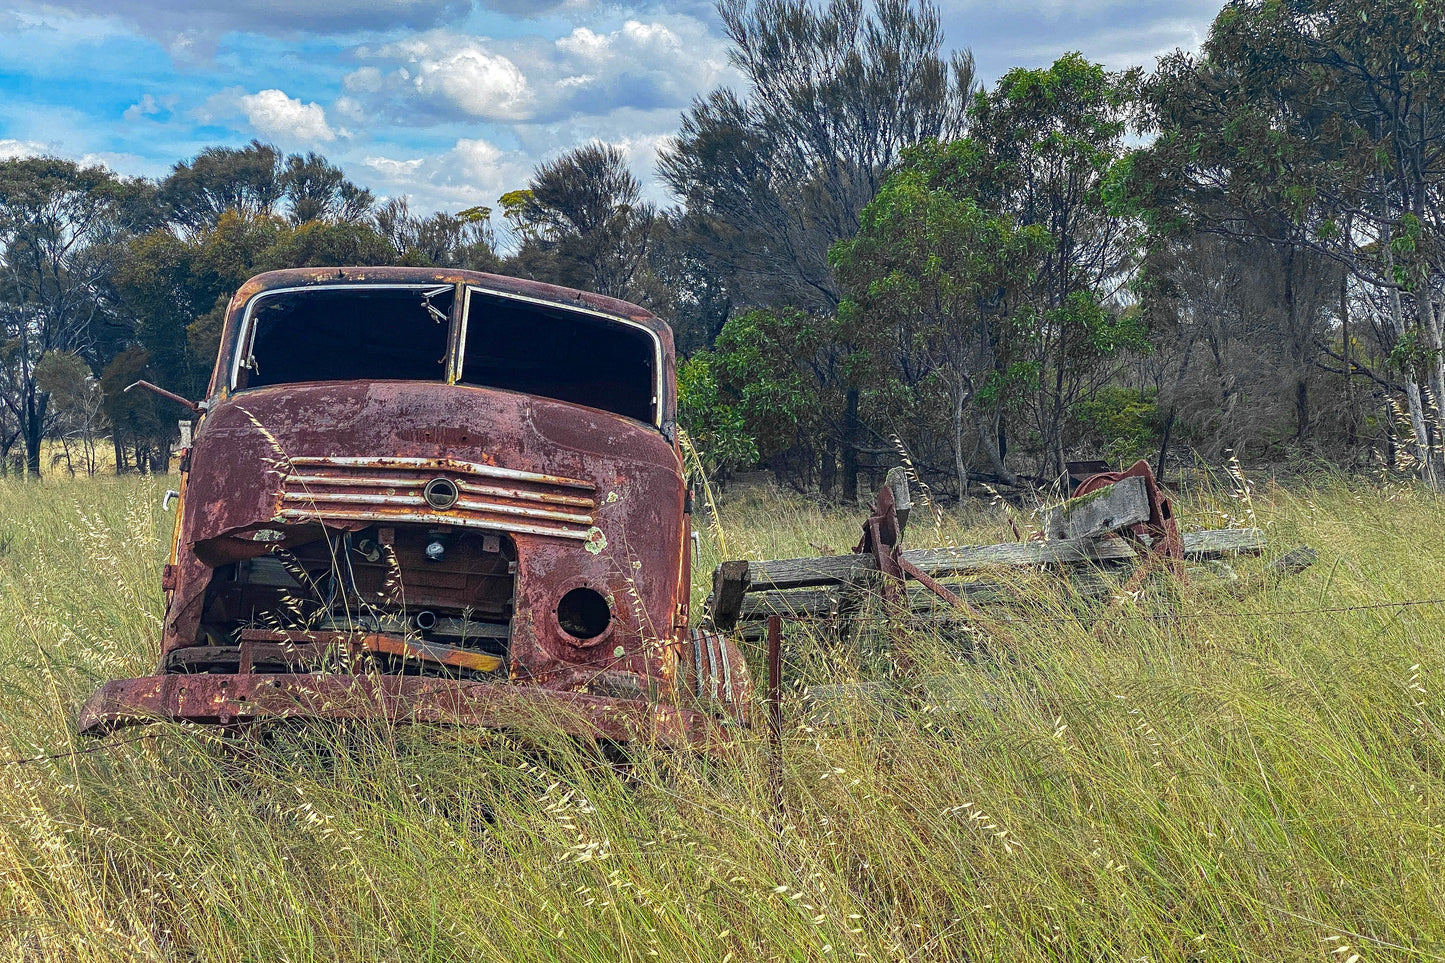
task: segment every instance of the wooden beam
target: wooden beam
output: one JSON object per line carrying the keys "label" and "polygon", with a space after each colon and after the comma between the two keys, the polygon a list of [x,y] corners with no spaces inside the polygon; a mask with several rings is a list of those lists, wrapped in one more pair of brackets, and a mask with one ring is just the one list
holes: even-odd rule
{"label": "wooden beam", "polygon": [[1065,540],[1096,537],[1150,519],[1150,505],[1143,477],[1127,477],[1114,484],[1077,498],[1071,499],[1049,510],[1044,517],[1044,529],[1050,540]]}
{"label": "wooden beam", "polygon": [[792,618],[803,617],[826,617],[836,614],[839,599],[837,590],[824,588],[790,591],[771,591],[750,593],[741,606],[740,620],[765,619],[774,614]]}
{"label": "wooden beam", "polygon": [[[1108,538],[908,550],[902,555],[932,577],[959,575],[993,568],[1044,565],[1093,565],[1134,561],[1137,553],[1122,539]],[[871,556],[858,554],[807,558],[754,561],[748,564],[749,591],[764,591],[829,586],[858,580],[876,567]],[[1258,529],[1220,529],[1183,534],[1185,558],[1203,560],[1241,554],[1260,554],[1266,541]],[[715,573],[715,596],[719,577]]]}
{"label": "wooden beam", "polygon": [[1310,567],[1318,560],[1318,552],[1307,546],[1301,546],[1270,562],[1266,569],[1267,573],[1276,577],[1281,577],[1298,574]]}
{"label": "wooden beam", "polygon": [[898,524],[898,540],[901,545],[905,533],[910,513],[913,506],[907,474],[904,468],[898,466],[888,470],[884,484],[891,489],[894,498],[896,515]]}

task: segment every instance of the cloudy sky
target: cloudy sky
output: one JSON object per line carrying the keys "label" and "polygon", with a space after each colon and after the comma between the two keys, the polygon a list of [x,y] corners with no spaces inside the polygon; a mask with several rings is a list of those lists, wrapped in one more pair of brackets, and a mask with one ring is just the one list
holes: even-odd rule
{"label": "cloudy sky", "polygon": [[[385,196],[409,194],[418,208],[454,210],[494,202],[501,193],[524,185],[533,166],[577,144],[598,138],[623,146],[654,197],[663,197],[653,174],[655,152],[693,96],[736,81],[710,0],[353,0],[348,5],[311,0],[7,0],[0,12],[0,157],[45,153],[104,163],[124,174],[157,176],[205,146],[265,139],[288,150],[320,150],[356,181]],[[939,0],[949,48],[972,48],[985,81],[1012,67],[1041,65],[1074,48],[1108,66],[1150,65],[1163,51],[1197,47],[1223,0]]]}

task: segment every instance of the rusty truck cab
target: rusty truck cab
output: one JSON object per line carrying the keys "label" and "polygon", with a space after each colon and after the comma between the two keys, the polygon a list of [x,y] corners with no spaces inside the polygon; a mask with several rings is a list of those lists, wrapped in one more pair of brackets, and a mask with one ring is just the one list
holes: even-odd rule
{"label": "rusty truck cab", "polygon": [[506,726],[522,712],[541,712],[571,731],[615,738],[695,739],[720,720],[740,721],[748,701],[746,669],[731,642],[689,629],[690,517],[675,424],[676,398],[671,331],[650,312],[622,301],[517,279],[469,272],[412,268],[332,268],[271,272],[250,280],[230,303],[207,399],[181,466],[181,495],[172,555],[163,577],[167,601],[156,675],[108,683],[85,704],[80,728],[93,733],[160,718],[226,724],[273,716],[369,716]]}

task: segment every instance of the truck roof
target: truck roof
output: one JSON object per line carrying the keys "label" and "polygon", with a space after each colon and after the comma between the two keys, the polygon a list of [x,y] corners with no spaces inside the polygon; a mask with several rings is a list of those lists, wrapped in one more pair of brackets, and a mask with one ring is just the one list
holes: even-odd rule
{"label": "truck roof", "polygon": [[513,277],[452,268],[377,266],[350,266],[344,267],[304,268],[272,271],[252,277],[237,293],[232,302],[233,309],[259,293],[276,288],[290,288],[312,284],[365,283],[410,284],[465,284],[505,294],[537,299],[565,307],[572,306],[607,314],[639,324],[664,337],[666,344],[671,342],[671,327],[647,309],[619,299],[566,287]]}

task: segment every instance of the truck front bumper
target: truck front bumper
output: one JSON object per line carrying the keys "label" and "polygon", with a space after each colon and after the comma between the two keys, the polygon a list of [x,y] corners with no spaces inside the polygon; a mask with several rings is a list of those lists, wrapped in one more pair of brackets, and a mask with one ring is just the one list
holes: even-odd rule
{"label": "truck front bumper", "polygon": [[725,726],[707,713],[651,701],[606,697],[524,684],[376,674],[246,674],[168,674],[108,682],[93,694],[81,709],[77,726],[82,735],[102,735],[124,727],[164,721],[226,726],[277,719],[381,720],[399,723],[447,724],[488,728],[552,730],[589,738],[651,742],[671,747],[716,745],[730,741]]}

